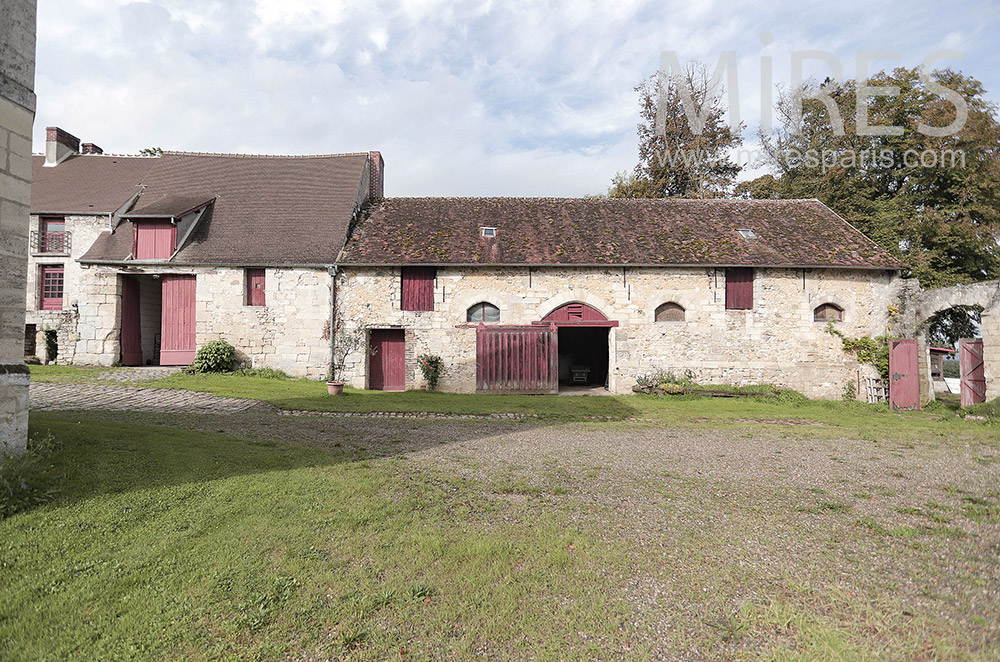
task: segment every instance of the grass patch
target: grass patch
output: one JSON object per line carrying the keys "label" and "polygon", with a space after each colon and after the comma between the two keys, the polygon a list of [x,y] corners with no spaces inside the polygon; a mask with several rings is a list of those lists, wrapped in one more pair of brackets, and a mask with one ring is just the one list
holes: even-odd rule
{"label": "grass patch", "polygon": [[105,367],[66,365],[30,365],[30,380],[34,383],[79,383],[97,380],[103,374],[114,369]]}

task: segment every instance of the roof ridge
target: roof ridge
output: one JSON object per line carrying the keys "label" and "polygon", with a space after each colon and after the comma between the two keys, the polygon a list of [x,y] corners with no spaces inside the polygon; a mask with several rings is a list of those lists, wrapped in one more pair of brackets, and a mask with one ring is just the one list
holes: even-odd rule
{"label": "roof ridge", "polygon": [[391,196],[386,196],[384,201],[403,200],[452,200],[459,201],[492,200],[547,201],[570,201],[606,203],[611,201],[626,203],[648,202],[652,203],[671,202],[735,203],[783,203],[822,202],[815,198],[748,199],[744,198],[681,198],[677,197],[659,198],[615,198],[593,197],[549,196]]}
{"label": "roof ridge", "polygon": [[236,158],[257,159],[261,158],[266,159],[311,159],[352,156],[368,156],[368,152],[331,153],[325,154],[301,155],[259,154],[222,153],[199,152],[164,150],[163,155],[202,156]]}

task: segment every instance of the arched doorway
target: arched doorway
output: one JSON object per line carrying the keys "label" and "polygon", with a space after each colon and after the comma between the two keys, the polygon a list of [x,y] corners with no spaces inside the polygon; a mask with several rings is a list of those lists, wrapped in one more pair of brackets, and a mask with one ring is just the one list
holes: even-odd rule
{"label": "arched doorway", "polygon": [[607,388],[610,371],[610,329],[618,326],[618,322],[610,320],[599,310],[581,302],[570,302],[557,307],[544,317],[541,323],[556,326],[558,334],[558,378],[560,391],[591,389],[595,387]]}

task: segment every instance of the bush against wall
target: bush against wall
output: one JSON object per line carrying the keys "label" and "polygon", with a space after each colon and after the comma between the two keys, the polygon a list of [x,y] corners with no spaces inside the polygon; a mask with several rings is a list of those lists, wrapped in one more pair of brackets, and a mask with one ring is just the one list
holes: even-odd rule
{"label": "bush against wall", "polygon": [[233,345],[223,340],[215,340],[208,343],[199,348],[191,367],[197,372],[229,372],[234,368],[237,362],[237,353]]}
{"label": "bush against wall", "polygon": [[441,376],[444,372],[443,362],[440,356],[434,355],[423,354],[416,357],[428,386],[428,390],[435,390]]}

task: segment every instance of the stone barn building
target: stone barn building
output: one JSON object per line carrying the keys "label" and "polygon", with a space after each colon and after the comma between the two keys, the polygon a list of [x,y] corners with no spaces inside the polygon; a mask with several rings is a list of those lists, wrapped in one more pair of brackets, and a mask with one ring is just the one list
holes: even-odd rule
{"label": "stone barn building", "polygon": [[369,348],[348,358],[344,379],[358,388],[402,389],[419,387],[423,380],[415,358],[423,353],[442,356],[446,371],[439,385],[443,390],[466,392],[552,392],[574,388],[606,388],[613,393],[629,392],[639,377],[658,371],[693,375],[698,381],[736,384],[767,383],[793,388],[813,397],[838,398],[860,377],[858,363],[826,329],[831,320],[849,337],[885,334],[902,286],[898,262],[817,200],[666,200],[462,198],[399,198],[383,200],[368,213],[352,234],[339,261],[336,289],[338,325],[366,330]]}
{"label": "stone barn building", "polygon": [[47,131],[46,155],[33,157],[32,171],[37,183],[31,197],[31,250],[27,281],[26,352],[55,353],[55,361],[107,365],[190,365],[198,346],[221,338],[234,344],[247,365],[276,368],[298,376],[323,377],[330,361],[331,270],[352,223],[370,201],[382,197],[383,162],[378,152],[319,156],[272,157],[169,152],[153,157],[105,155],[101,149],[53,126]]}

